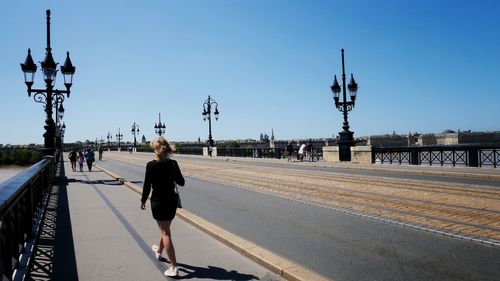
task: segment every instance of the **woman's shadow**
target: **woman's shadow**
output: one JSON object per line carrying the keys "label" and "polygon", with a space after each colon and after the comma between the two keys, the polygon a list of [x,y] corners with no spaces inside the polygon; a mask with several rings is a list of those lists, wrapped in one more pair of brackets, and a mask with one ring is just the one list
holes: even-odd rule
{"label": "woman's shadow", "polygon": [[189,265],[181,263],[178,263],[178,267],[180,272],[187,273],[174,279],[191,279],[195,278],[200,279],[223,280],[243,280],[241,281],[250,280],[259,280],[259,277],[249,274],[243,274],[238,272],[234,270],[228,271],[222,268],[214,266],[200,267]]}

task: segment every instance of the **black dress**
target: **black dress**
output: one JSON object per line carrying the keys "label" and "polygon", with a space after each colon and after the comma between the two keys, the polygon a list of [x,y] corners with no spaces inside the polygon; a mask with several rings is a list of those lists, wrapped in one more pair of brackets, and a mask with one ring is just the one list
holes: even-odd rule
{"label": "black dress", "polygon": [[177,200],[175,196],[175,186],[174,182],[181,186],[184,186],[185,182],[176,160],[167,159],[169,160],[161,161],[154,160],[147,163],[145,177],[142,194],[141,202],[145,204],[152,188],[151,201],[151,208],[154,219],[160,221],[171,220],[175,217],[177,206]]}

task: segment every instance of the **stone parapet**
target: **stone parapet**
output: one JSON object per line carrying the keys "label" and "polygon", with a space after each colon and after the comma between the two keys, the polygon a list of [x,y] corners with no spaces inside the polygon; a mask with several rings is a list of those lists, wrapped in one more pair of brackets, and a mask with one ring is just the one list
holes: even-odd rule
{"label": "stone parapet", "polygon": [[[351,149],[351,162],[353,163],[368,164],[372,164],[372,146],[352,146]],[[336,163],[340,162],[339,157],[339,146],[323,146],[323,158],[325,162],[332,162]]]}
{"label": "stone parapet", "polygon": [[[203,156],[205,157],[209,157],[208,148],[209,147],[203,147]],[[212,150],[212,157],[216,157],[217,155],[217,147],[213,147]]]}
{"label": "stone parapet", "polygon": [[372,147],[370,146],[355,146],[351,147],[351,162],[355,163],[366,164],[372,164]]}
{"label": "stone parapet", "polygon": [[339,147],[337,146],[324,146],[323,149],[323,158],[325,162],[340,162],[339,159]]}

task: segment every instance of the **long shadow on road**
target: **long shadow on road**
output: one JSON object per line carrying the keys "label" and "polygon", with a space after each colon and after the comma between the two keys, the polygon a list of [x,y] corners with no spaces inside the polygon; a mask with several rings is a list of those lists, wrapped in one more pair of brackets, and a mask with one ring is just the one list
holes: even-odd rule
{"label": "long shadow on road", "polygon": [[[145,255],[155,266],[162,273],[165,269],[151,253],[151,249],[149,245],[141,236],[134,227],[106,196],[102,191],[97,188],[97,184],[118,185],[122,184],[114,180],[108,181],[101,181],[83,180],[79,182],[90,184],[95,191],[111,211],[137,244]],[[180,271],[188,274],[178,277],[174,279],[197,279],[220,280],[241,280],[245,281],[256,280],[260,279],[256,276],[249,274],[240,273],[234,270],[227,270],[223,268],[214,266],[201,267],[180,263],[178,263]],[[161,262],[168,262],[165,258]],[[166,278],[171,280],[174,278]]]}

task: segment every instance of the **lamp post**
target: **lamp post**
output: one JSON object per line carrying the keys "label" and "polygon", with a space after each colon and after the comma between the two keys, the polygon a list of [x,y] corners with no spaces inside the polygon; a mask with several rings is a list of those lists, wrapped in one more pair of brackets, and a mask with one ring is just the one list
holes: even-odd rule
{"label": "lamp post", "polygon": [[57,64],[54,60],[52,55],[50,41],[50,10],[46,10],[47,42],[45,59],[41,63],[42,70],[46,86],[45,89],[32,89],[34,82],[34,77],[37,67],[33,60],[30,49],[28,49],[28,54],[24,63],[21,63],[21,68],[23,72],[29,98],[33,92],[35,102],[44,104],[46,114],[44,140],[44,155],[54,155],[55,149],[56,126],[52,117],[52,107],[54,106],[53,99],[63,102],[65,93],[69,98],[70,94],[70,88],[72,85],[72,79],[75,72],[75,67],[73,66],[69,56],[69,52],[67,52],[66,60],[60,69],[64,77],[64,83],[66,90],[60,90],[54,89],[55,82],[57,71]]}
{"label": "lamp post", "polygon": [[135,153],[137,151],[136,146],[136,133],[137,135],[140,131],[139,130],[139,125],[134,122],[132,126],[132,127],[131,131],[134,136],[134,149]]}
{"label": "lamp post", "polygon": [[213,147],[214,142],[213,141],[211,129],[211,119],[212,107],[215,106],[214,117],[215,115],[216,120],[218,120],[219,113],[218,108],[218,104],[215,100],[211,99],[210,95],[209,95],[207,100],[204,102],[202,116],[203,114],[203,119],[205,122],[208,118],[209,130],[209,146]]}
{"label": "lamp post", "polygon": [[[339,132],[339,139],[338,143],[339,149],[339,161],[351,161],[351,156],[350,147],[354,145],[353,132],[349,131],[348,112],[354,108],[355,104],[356,94],[357,96],[358,85],[355,81],[352,72],[349,84],[348,83],[347,88],[349,91],[351,100],[347,102],[346,92],[346,80],[344,60],[344,49],[341,50],[342,58],[342,88],[340,87],[335,74],[333,83],[331,87],[335,103],[335,107],[340,111],[343,112],[343,117],[344,121],[342,126],[343,130],[342,132]],[[343,100],[341,103],[339,100],[339,95],[342,89],[342,96]]]}
{"label": "lamp post", "polygon": [[123,136],[123,134],[121,134],[120,129],[119,127],[119,131],[116,135],[116,138],[118,142],[118,151],[121,151],[121,147],[120,142],[122,140]]}
{"label": "lamp post", "polygon": [[107,137],[108,147],[108,151],[110,151],[110,146],[112,138],[112,134],[109,132],[108,131]]}
{"label": "lamp post", "polygon": [[159,135],[161,137],[165,132],[166,127],[164,122],[163,124],[161,121],[161,113],[159,113],[159,122],[154,124],[156,125],[154,126],[155,130],[155,133]]}

